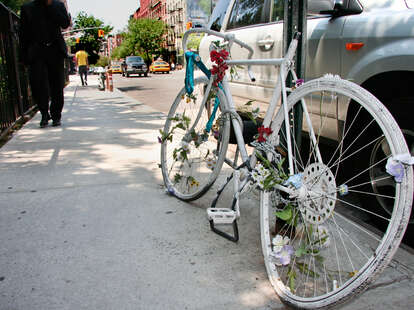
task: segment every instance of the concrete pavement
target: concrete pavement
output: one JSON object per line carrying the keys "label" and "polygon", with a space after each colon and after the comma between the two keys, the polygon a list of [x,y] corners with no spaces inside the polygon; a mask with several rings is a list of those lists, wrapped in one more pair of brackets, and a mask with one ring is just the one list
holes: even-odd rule
{"label": "concrete pavement", "polygon": [[[165,122],[165,115],[142,104],[116,90],[112,93],[97,91],[97,76],[89,76],[89,87],[81,87],[77,76],[71,76],[71,83],[65,90],[65,106],[61,127],[39,129],[39,113],[21,129],[0,151],[0,310],[145,309],[218,309],[285,309],[276,296],[267,279],[261,251],[257,202],[251,200],[243,203],[240,227],[241,241],[237,244],[226,241],[210,231],[205,211],[214,194],[211,190],[206,196],[192,203],[184,203],[168,196],[164,192],[159,162],[158,130]],[[414,256],[401,249],[393,262],[367,292],[346,305],[343,309],[408,309],[414,305],[413,289]]]}

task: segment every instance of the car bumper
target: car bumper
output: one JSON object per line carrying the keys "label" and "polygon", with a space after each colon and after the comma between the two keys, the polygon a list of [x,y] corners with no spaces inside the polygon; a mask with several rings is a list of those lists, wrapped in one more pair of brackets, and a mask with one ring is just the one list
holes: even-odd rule
{"label": "car bumper", "polygon": [[155,72],[168,72],[171,70],[168,68],[153,68],[152,71]]}
{"label": "car bumper", "polygon": [[141,69],[128,69],[127,68],[126,73],[131,74],[140,74],[145,73],[148,71]]}

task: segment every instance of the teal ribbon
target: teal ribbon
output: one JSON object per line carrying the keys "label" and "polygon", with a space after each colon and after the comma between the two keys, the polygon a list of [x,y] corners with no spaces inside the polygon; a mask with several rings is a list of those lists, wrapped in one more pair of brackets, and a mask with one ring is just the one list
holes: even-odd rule
{"label": "teal ribbon", "polygon": [[[187,95],[191,95],[194,90],[194,64],[210,79],[211,75],[210,71],[204,64],[201,60],[197,60],[199,54],[189,51],[185,53],[186,62],[187,62],[185,78],[185,87]],[[206,125],[206,131],[208,134],[211,130],[215,117],[217,111],[220,104],[218,97],[216,95],[213,111]],[[219,83],[219,88],[222,89],[221,83]]]}

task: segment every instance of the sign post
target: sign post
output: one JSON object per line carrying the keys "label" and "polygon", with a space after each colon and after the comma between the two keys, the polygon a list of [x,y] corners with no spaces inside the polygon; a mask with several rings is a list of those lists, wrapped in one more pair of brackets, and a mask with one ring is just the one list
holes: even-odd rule
{"label": "sign post", "polygon": [[299,77],[305,79],[306,57],[307,23],[307,0],[285,0],[284,13],[284,38],[283,42],[285,42],[284,51],[286,52],[295,32],[300,32],[301,34],[296,54],[295,65],[296,63],[296,72]]}
{"label": "sign post", "polygon": [[[307,5],[308,0],[285,0],[284,11],[284,38],[283,42],[285,43],[284,52],[286,52],[293,37],[296,32],[301,32],[295,58],[295,68],[298,77],[305,80],[306,58],[307,25]],[[295,127],[296,136],[295,139],[299,148],[301,145],[301,139],[302,119],[303,111],[301,105],[295,105],[295,109],[292,113],[292,118],[294,121],[292,125]],[[292,88],[292,77],[288,75],[287,86]]]}

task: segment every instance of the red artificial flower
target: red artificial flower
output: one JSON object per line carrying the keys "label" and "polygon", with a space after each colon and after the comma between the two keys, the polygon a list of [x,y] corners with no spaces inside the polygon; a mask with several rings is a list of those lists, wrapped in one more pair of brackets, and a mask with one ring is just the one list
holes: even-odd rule
{"label": "red artificial flower", "polygon": [[214,83],[213,82],[214,86],[218,86],[218,85],[223,79],[225,75],[225,71],[229,68],[225,62],[229,55],[229,52],[224,49],[223,49],[218,52],[219,51],[213,50],[210,53],[210,55],[211,61],[217,64],[212,66],[211,73],[216,76]]}
{"label": "red artificial flower", "polygon": [[272,132],[271,128],[266,128],[263,126],[262,126],[258,128],[259,137],[258,138],[258,142],[266,142],[266,139],[264,135],[269,136],[273,131]]}

